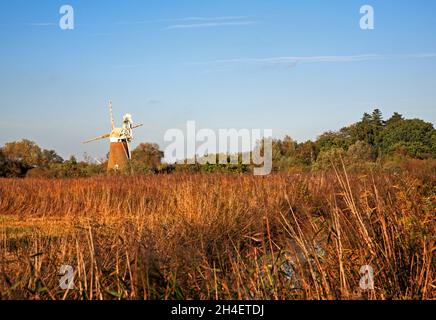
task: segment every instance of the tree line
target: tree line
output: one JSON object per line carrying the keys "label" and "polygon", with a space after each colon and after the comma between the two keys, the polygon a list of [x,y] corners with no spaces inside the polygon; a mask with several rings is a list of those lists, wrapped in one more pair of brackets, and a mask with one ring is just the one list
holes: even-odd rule
{"label": "tree line", "polygon": [[305,169],[326,169],[336,162],[344,162],[350,166],[359,167],[395,161],[401,161],[401,159],[436,159],[436,131],[431,123],[418,119],[406,119],[400,114],[396,112],[385,121],[380,110],[376,109],[370,114],[365,112],[360,121],[343,128],[338,131],[328,131],[319,136],[317,140],[299,143],[286,136],[283,140],[273,140],[273,162],[275,171],[288,171],[296,168]]}
{"label": "tree line", "polygon": [[[25,139],[7,143],[0,149],[0,177],[39,177],[62,178],[87,177],[106,173],[106,170],[108,158],[100,160],[94,159],[85,153],[83,161],[78,161],[75,156],[71,156],[69,159],[65,160],[53,150],[48,150],[40,148],[35,142]],[[133,172],[140,173],[154,172],[159,170],[162,165],[161,161],[164,155],[157,144],[149,143],[141,143],[133,150],[131,164]]]}
{"label": "tree line", "polygon": [[[292,172],[330,169],[331,165],[344,163],[351,168],[357,169],[396,163],[409,159],[432,160],[436,158],[436,131],[433,124],[419,119],[406,119],[400,114],[395,112],[389,119],[384,120],[380,109],[375,109],[371,114],[365,113],[359,121],[337,131],[329,131],[322,134],[314,141],[298,142],[287,136],[282,139],[272,139],[273,172]],[[73,155],[66,161],[54,151],[40,148],[35,142],[26,139],[19,141],[9,142],[0,148],[0,177],[45,177],[60,178],[83,177],[106,174],[107,159],[99,162],[86,155],[83,161],[78,161]],[[181,172],[223,172],[242,173],[252,171],[252,166],[244,164],[240,161],[234,164],[178,164],[170,165],[162,162],[164,154],[156,143],[141,143],[132,152],[131,171],[136,174]]]}

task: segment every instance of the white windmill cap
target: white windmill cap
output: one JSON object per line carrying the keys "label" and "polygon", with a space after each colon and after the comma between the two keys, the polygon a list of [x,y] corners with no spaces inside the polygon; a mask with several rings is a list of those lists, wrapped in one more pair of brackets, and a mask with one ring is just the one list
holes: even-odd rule
{"label": "white windmill cap", "polygon": [[132,118],[131,114],[128,113],[123,116],[123,120],[124,122],[127,121],[132,122]]}

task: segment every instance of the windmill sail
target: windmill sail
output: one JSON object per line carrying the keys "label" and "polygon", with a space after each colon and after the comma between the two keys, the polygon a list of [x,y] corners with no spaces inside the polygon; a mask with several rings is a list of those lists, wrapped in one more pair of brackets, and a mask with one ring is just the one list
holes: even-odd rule
{"label": "windmill sail", "polygon": [[82,142],[83,144],[90,143],[90,142],[98,140],[103,139],[110,137],[110,133],[108,133],[103,135],[102,135],[93,139]]}
{"label": "windmill sail", "polygon": [[110,113],[111,125],[112,130],[116,129],[115,128],[115,123],[113,115],[112,106],[112,101],[110,101],[109,104]]}
{"label": "windmill sail", "polygon": [[117,170],[124,171],[128,169],[131,156],[130,143],[133,139],[133,129],[143,126],[143,124],[133,125],[132,116],[128,113],[123,116],[123,123],[122,127],[116,127],[113,115],[112,104],[112,101],[109,102],[109,112],[111,124],[111,132],[100,136],[93,139],[82,142],[85,144],[94,141],[109,138],[110,144],[110,148],[108,162],[107,167],[108,171],[111,170]]}

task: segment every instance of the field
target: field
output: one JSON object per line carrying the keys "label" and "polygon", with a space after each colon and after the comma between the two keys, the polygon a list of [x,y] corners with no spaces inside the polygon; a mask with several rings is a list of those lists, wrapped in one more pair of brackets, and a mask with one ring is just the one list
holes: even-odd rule
{"label": "field", "polygon": [[[0,299],[432,299],[436,299],[435,258],[436,223],[435,219],[436,183],[434,167],[414,167],[400,172],[381,172],[351,173],[341,167],[331,171],[299,174],[276,174],[265,177],[237,174],[177,174],[128,177],[107,176],[77,179],[0,179]],[[63,290],[59,285],[61,265],[71,265],[74,270],[74,289]],[[374,269],[374,289],[366,290],[359,285],[362,275],[360,270],[366,264]]]}

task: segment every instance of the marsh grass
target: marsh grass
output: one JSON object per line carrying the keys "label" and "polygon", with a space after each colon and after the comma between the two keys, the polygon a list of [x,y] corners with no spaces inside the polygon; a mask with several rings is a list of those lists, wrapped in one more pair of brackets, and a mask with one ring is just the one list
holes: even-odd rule
{"label": "marsh grass", "polygon": [[[127,177],[101,177],[59,180],[41,179],[0,179],[0,298],[5,299],[435,299],[435,291],[435,172],[418,170],[390,173],[380,172],[348,173],[346,169],[339,167],[330,172],[299,174],[280,174],[263,177],[234,174],[181,174]],[[71,265],[75,271],[75,289],[63,290],[59,288],[60,265]],[[375,290],[362,290],[359,286],[361,265],[371,265],[375,272]]]}

